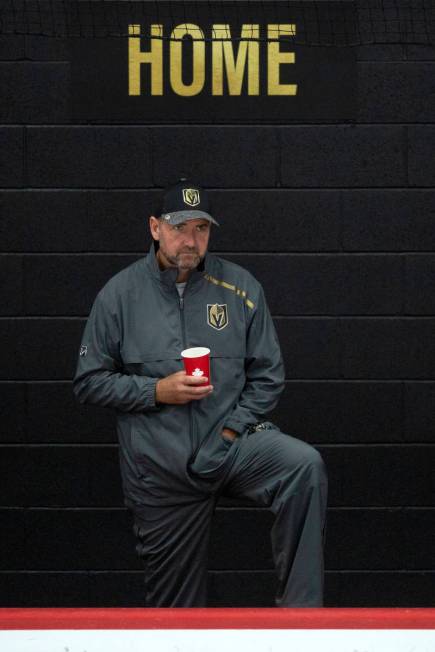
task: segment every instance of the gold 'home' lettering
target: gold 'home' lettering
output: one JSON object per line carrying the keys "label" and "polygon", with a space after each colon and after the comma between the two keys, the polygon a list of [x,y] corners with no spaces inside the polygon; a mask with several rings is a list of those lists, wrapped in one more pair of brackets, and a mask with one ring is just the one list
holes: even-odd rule
{"label": "gold 'home' lettering", "polygon": [[[280,44],[278,40],[268,40],[268,95],[297,95],[297,84],[280,84],[280,66],[286,64],[295,64],[295,52],[280,52]],[[296,24],[268,24],[268,39],[279,39],[281,35],[285,35],[296,36]]]}
{"label": "gold 'home' lettering", "polygon": [[236,61],[234,55],[230,26],[226,24],[214,24],[213,29],[212,54],[212,95],[223,95],[223,71],[225,66],[227,75],[229,95],[241,95],[241,91],[247,61],[248,63],[248,95],[259,95],[259,42],[251,39],[259,38],[259,25],[243,24]]}
{"label": "gold 'home' lettering", "polygon": [[[229,24],[214,24],[212,28],[211,61],[211,93],[217,96],[224,94],[224,70],[228,84],[228,94],[234,96],[241,96],[246,69],[247,71],[247,95],[259,95],[260,80],[259,45],[260,26],[256,24],[243,24],[237,52],[235,56]],[[205,83],[205,50],[206,44],[203,31],[197,25],[186,23],[177,26],[172,30],[169,51],[170,60],[169,65],[170,85],[174,93],[187,97],[196,95],[203,91]],[[150,24],[150,45],[147,51],[141,51],[141,25],[131,23],[128,27],[128,91],[131,96],[141,96],[141,66],[147,63],[150,67],[150,96],[163,96],[163,24]],[[267,44],[267,95],[296,96],[298,88],[297,84],[285,84],[280,82],[280,67],[284,65],[295,64],[295,52],[281,52],[279,37],[284,36],[296,36],[296,24],[269,24],[266,29],[269,40]],[[186,36],[192,39],[193,64],[191,84],[184,84],[182,71],[183,45]]]}

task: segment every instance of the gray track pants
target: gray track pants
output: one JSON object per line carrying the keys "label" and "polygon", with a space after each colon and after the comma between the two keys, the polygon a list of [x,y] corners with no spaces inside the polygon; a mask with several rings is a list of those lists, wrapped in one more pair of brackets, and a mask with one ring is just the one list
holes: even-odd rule
{"label": "gray track pants", "polygon": [[231,464],[222,477],[216,479],[208,491],[192,490],[192,500],[179,502],[175,491],[173,504],[143,508],[135,516],[134,531],[138,541],[136,551],[145,563],[146,607],[207,607],[206,579],[208,547],[211,522],[218,495],[223,492],[228,496],[248,498],[272,510],[276,517],[271,532],[272,551],[278,579],[278,587],[275,600],[276,607],[323,607],[323,588],[324,572],[323,553],[327,492],[327,478],[324,464],[320,455],[313,447],[298,439],[274,429],[259,431],[237,438],[236,443],[224,442],[225,447],[235,447]]}

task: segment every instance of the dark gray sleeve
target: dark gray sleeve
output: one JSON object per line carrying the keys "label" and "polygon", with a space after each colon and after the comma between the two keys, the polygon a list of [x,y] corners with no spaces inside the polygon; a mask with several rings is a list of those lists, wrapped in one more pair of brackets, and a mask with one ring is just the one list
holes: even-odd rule
{"label": "dark gray sleeve", "polygon": [[240,433],[250,424],[258,422],[277,405],[280,396],[284,388],[285,370],[278,338],[276,331],[264,294],[263,288],[261,286],[254,315],[248,328],[246,344],[247,350],[245,363],[246,383],[237,403],[226,420],[223,426]]}
{"label": "dark gray sleeve", "polygon": [[75,376],[73,380],[73,391],[79,402],[109,407],[125,412],[134,412],[157,411],[161,409],[160,405],[156,406],[155,399],[156,385],[158,378],[153,378],[123,373],[120,352],[120,331],[117,317],[114,311],[109,309],[100,291],[95,300],[85,327],[80,348]]}

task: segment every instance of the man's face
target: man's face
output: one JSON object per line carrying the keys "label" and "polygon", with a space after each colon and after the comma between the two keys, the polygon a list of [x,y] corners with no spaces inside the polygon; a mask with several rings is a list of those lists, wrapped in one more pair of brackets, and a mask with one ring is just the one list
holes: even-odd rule
{"label": "man's face", "polygon": [[164,267],[175,266],[181,271],[186,271],[195,269],[204,257],[207,251],[210,233],[210,221],[203,219],[194,219],[188,220],[178,225],[171,225],[163,222],[152,216],[150,219],[150,227],[153,238],[159,241],[158,257]]}

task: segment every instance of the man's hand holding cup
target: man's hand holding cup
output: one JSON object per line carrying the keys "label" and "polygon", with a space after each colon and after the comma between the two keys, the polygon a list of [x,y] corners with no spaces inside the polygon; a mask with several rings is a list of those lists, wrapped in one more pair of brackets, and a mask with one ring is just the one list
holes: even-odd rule
{"label": "man's hand holding cup", "polygon": [[184,404],[194,400],[199,400],[209,395],[214,389],[209,381],[210,373],[210,350],[204,347],[195,347],[182,351],[181,355],[185,366],[185,370],[179,371],[164,378],[159,380],[156,385],[156,403],[179,404]]}

